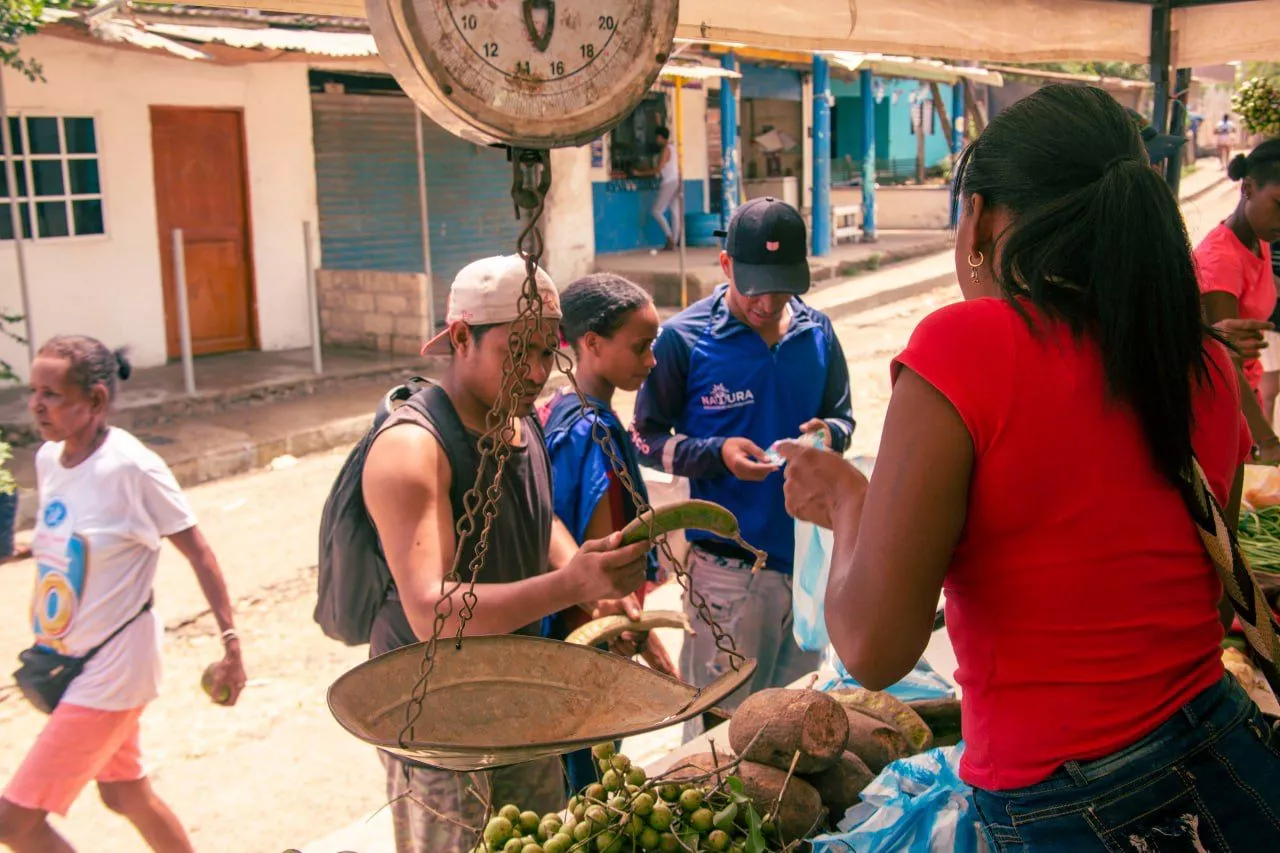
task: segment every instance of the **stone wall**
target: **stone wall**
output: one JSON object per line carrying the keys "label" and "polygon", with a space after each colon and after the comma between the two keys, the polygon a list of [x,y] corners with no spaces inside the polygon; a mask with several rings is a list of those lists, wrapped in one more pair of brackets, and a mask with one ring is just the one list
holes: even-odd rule
{"label": "stone wall", "polygon": [[324,345],[353,347],[405,355],[417,355],[430,334],[428,327],[428,296],[427,277],[421,273],[399,273],[375,271],[321,270],[317,271],[322,339]]}

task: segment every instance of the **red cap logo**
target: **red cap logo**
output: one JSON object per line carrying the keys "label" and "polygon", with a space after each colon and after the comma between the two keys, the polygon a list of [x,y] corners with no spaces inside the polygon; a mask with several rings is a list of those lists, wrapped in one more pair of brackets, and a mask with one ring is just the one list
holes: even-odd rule
{"label": "red cap logo", "polygon": [[769,241],[765,244],[767,250],[771,252],[779,251],[780,247],[780,242],[774,241]]}

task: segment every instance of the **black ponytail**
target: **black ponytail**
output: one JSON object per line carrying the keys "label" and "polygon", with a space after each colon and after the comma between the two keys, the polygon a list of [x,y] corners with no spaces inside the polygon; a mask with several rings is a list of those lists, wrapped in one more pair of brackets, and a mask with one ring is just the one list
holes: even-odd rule
{"label": "black ponytail", "polygon": [[1229,162],[1227,174],[1231,181],[1240,181],[1246,178],[1253,178],[1256,185],[1262,187],[1280,182],[1280,139],[1271,139],[1260,144],[1247,155],[1238,154]]}
{"label": "black ponytail", "polygon": [[1128,114],[1110,95],[1097,88],[1054,85],[1039,90],[998,115],[962,157],[956,177],[962,196],[980,195],[986,206],[1007,209],[1014,222],[1005,233],[994,274],[1008,300],[1028,299],[1048,315],[1066,322],[1078,334],[1092,334],[1100,344],[1109,392],[1134,408],[1160,471],[1175,484],[1192,458],[1192,384],[1208,378],[1207,338],[1190,244],[1175,197],[1148,160],[1138,131]]}

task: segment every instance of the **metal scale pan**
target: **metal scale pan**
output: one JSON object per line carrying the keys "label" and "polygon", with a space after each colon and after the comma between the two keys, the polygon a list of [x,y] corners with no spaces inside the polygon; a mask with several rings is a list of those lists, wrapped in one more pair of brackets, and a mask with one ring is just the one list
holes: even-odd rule
{"label": "metal scale pan", "polygon": [[465,637],[460,648],[450,639],[442,638],[435,649],[435,663],[420,716],[402,745],[400,737],[423,659],[423,644],[409,645],[368,660],[343,674],[328,690],[328,704],[337,721],[354,736],[380,749],[430,766],[457,771],[490,769],[569,752],[586,745],[632,736],[685,721],[711,709],[749,681],[757,665],[750,659],[700,690],[620,656],[597,649],[543,638],[511,635]]}

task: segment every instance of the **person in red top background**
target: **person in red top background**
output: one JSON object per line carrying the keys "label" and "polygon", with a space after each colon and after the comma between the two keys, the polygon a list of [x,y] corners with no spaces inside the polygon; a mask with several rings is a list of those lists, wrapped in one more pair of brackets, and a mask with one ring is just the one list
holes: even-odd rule
{"label": "person in red top background", "polygon": [[835,531],[825,606],[831,643],[850,674],[869,689],[883,689],[908,674],[927,646],[940,593],[946,589],[946,621],[958,662],[964,746],[960,767],[994,850],[1280,850],[1280,740],[1221,664],[1220,583],[1177,484],[1193,457],[1199,460],[1232,525],[1238,513],[1241,467],[1251,447],[1233,362],[1218,336],[1204,321],[1190,247],[1174,196],[1150,164],[1132,120],[1109,94],[1092,87],[1047,86],[1002,112],[964,153],[955,172],[962,210],[956,238],[956,266],[965,300],[926,317],[892,366],[894,385],[872,481],[849,465],[833,465],[829,453],[792,444],[783,448],[788,511]]}
{"label": "person in red top background", "polygon": [[1272,328],[1269,321],[1277,303],[1277,289],[1272,268],[1269,243],[1280,239],[1280,139],[1259,144],[1249,155],[1237,155],[1229,164],[1228,177],[1242,183],[1239,204],[1228,218],[1209,233],[1194,251],[1204,310],[1210,324],[1230,320],[1253,321],[1253,328],[1233,337],[1244,356],[1243,371],[1253,393],[1245,396],[1242,402],[1258,450],[1257,461],[1273,464],[1280,463],[1280,442],[1272,428],[1277,388],[1263,388],[1264,368],[1256,349],[1248,349],[1247,336],[1261,341],[1261,332]]}

